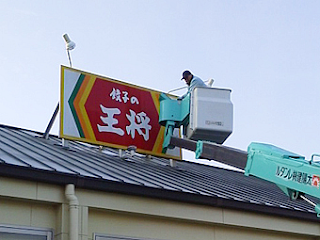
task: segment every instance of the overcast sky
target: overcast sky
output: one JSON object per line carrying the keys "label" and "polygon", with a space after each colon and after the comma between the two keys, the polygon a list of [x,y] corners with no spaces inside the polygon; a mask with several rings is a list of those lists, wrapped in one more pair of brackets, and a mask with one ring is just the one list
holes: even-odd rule
{"label": "overcast sky", "polygon": [[[232,101],[234,105],[234,130],[225,145],[245,150],[252,141],[270,143],[305,156],[309,159],[312,153],[320,153],[320,1],[310,0],[293,1],[269,0],[258,1],[238,0],[150,1],[121,1],[71,1],[31,1],[1,0],[0,5],[0,58],[1,84],[0,123],[43,132],[46,127],[59,100],[60,65],[69,65],[62,34],[67,33],[77,46],[71,53],[74,68],[120,80],[153,89],[166,92],[184,85],[180,80],[182,71],[188,69],[204,80],[215,78],[214,86],[232,89]],[[57,120],[51,133],[58,134],[59,125]],[[192,154],[186,154],[185,158],[193,158]]]}

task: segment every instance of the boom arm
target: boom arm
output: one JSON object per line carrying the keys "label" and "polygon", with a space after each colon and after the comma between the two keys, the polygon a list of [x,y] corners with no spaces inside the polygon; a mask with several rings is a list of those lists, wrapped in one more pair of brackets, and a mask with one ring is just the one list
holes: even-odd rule
{"label": "boom arm", "polygon": [[[259,143],[251,143],[248,148],[248,158],[245,170],[245,175],[247,176],[252,175],[274,183],[293,200],[295,200],[301,197],[306,200],[304,194],[310,195],[320,199],[320,192],[319,188],[320,184],[320,166],[312,161],[307,161],[304,157],[271,145]],[[320,217],[320,204],[314,204],[318,217]]]}
{"label": "boom arm", "polygon": [[260,143],[252,143],[249,145],[247,153],[239,150],[219,145],[206,142],[198,141],[195,151],[197,158],[203,158],[212,159],[245,170],[245,175],[247,176],[251,175],[276,184],[285,194],[289,196],[291,200],[303,199],[314,206],[318,217],[320,217],[320,204],[316,204],[312,202],[303,195],[306,194],[320,199],[320,167],[319,163],[313,161],[313,157],[318,155],[313,154],[311,161],[307,161],[304,157],[272,145]]}

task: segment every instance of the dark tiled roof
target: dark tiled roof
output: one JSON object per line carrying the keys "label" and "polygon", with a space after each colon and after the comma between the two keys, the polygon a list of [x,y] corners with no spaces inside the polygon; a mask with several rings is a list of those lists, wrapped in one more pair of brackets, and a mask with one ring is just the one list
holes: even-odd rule
{"label": "dark tiled roof", "polygon": [[139,195],[222,207],[226,207],[299,218],[317,221],[316,215],[312,206],[302,201],[290,201],[274,184],[252,177],[247,177],[241,172],[228,170],[184,161],[177,162],[176,167],[171,167],[168,159],[153,157],[149,158],[143,155],[137,154],[133,156],[120,157],[117,149],[106,148],[102,150],[97,146],[76,142],[69,142],[69,148],[62,147],[61,140],[56,136],[50,135],[48,140],[42,138],[42,133],[23,129],[0,125],[0,176],[12,177],[58,184],[74,183],[79,187],[97,190]]}

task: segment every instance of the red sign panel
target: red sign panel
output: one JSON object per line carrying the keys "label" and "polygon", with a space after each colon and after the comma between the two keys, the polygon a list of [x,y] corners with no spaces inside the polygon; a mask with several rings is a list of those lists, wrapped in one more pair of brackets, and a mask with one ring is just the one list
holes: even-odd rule
{"label": "red sign panel", "polygon": [[96,139],[103,142],[111,142],[118,145],[134,145],[139,148],[151,151],[156,141],[160,126],[158,123],[158,113],[150,92],[148,91],[117,83],[112,82],[108,82],[102,79],[97,78],[93,86],[85,105],[91,125],[98,127],[93,128]]}

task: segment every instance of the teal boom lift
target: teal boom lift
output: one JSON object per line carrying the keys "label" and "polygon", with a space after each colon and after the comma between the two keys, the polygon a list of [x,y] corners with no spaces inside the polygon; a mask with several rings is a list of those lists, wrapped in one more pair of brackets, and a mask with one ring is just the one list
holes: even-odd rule
{"label": "teal boom lift", "polygon": [[[251,143],[248,148],[247,152],[221,145],[228,137],[232,133],[233,117],[233,108],[230,98],[231,91],[227,89],[209,88],[195,88],[194,91],[182,100],[173,99],[164,94],[160,94],[160,104],[159,123],[166,127],[164,135],[163,152],[165,153],[168,148],[180,147],[195,151],[197,158],[204,158],[211,159],[240,168],[245,170],[245,176],[251,175],[276,184],[291,200],[303,199],[314,206],[318,217],[320,217],[320,204],[315,204],[304,196],[306,194],[320,199],[320,163],[314,160],[315,157],[320,157],[320,155],[314,154],[309,162],[304,157],[269,144],[257,143]],[[183,138],[173,137],[173,129],[183,127]]]}
{"label": "teal boom lift", "polygon": [[303,195],[307,194],[320,199],[320,191],[319,187],[320,183],[320,164],[314,161],[314,157],[320,155],[313,154],[310,161],[307,161],[304,157],[269,144],[257,143],[251,143],[248,148],[247,163],[245,169],[245,175],[247,176],[252,175],[265,180],[275,183],[285,194],[289,196],[291,200],[303,199],[314,206],[318,217],[320,217],[320,204],[316,204],[312,202]]}

